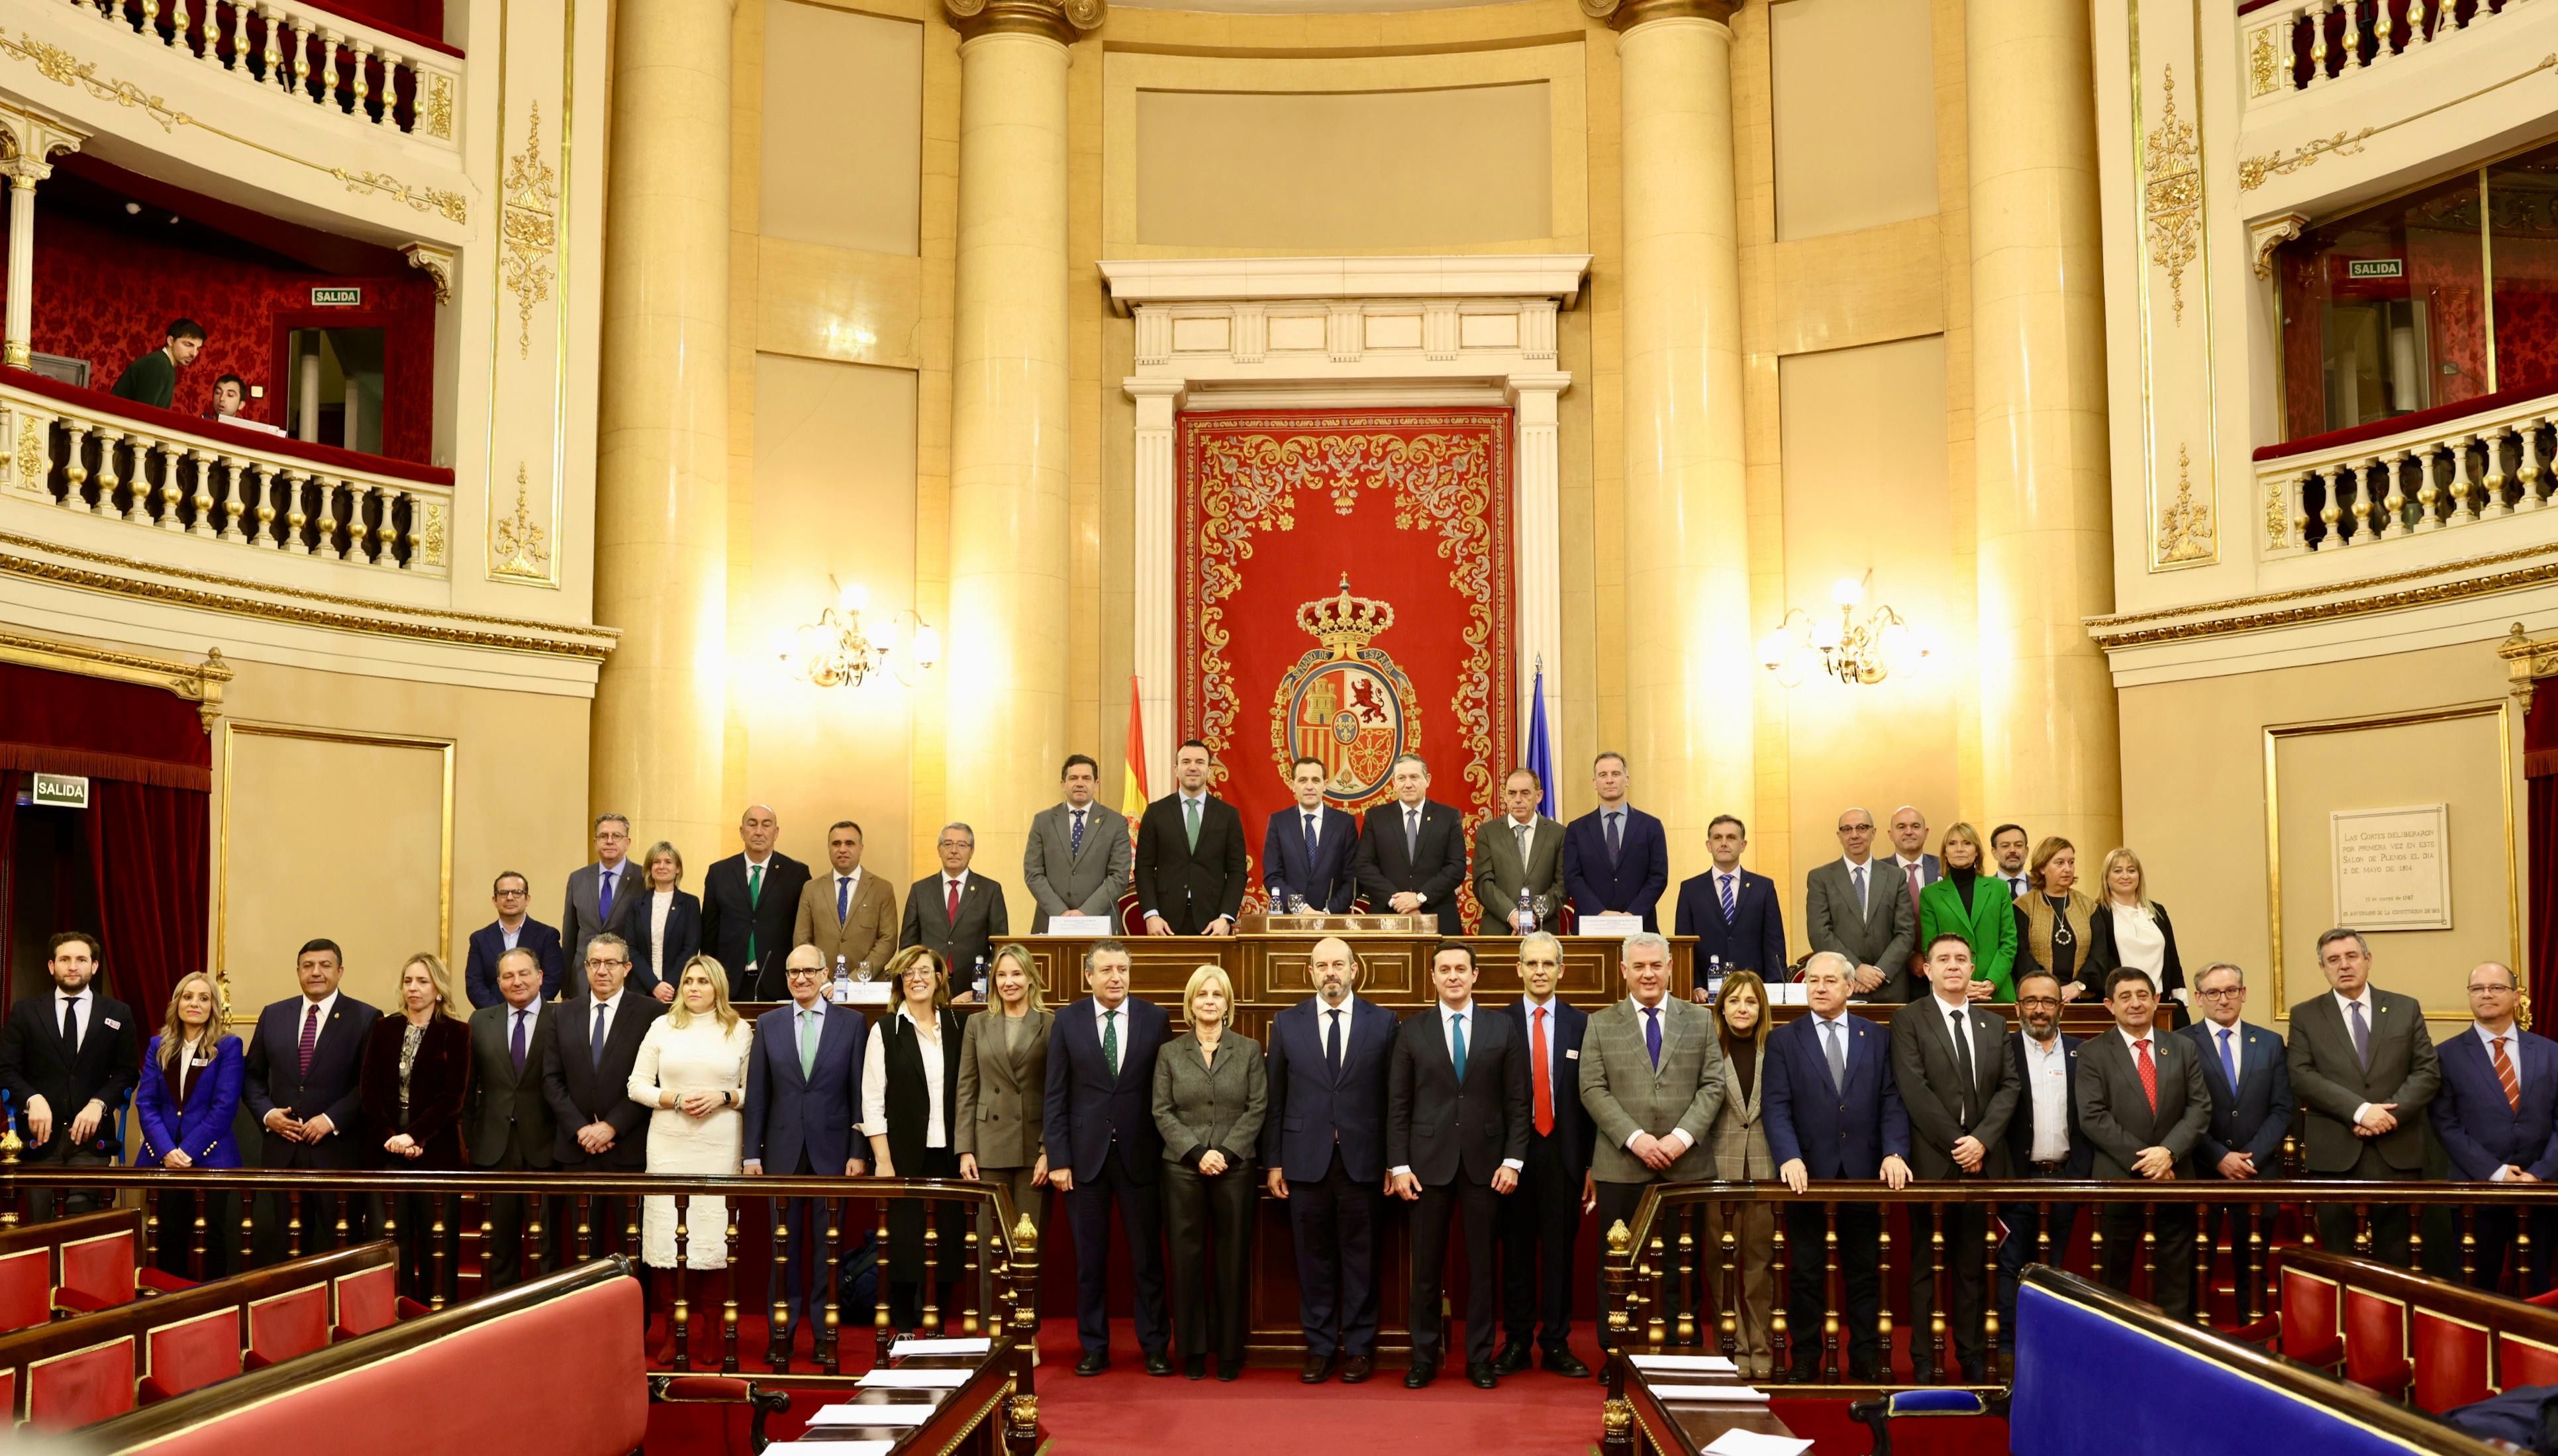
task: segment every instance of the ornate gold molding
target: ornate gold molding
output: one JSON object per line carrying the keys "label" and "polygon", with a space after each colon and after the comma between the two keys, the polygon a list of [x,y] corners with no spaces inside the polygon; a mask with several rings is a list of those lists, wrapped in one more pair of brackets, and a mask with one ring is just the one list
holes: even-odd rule
{"label": "ornate gold molding", "polygon": [[2511,694],[2524,712],[2530,708],[2538,678],[2558,676],[2558,634],[2534,640],[2517,621],[2498,650],[2498,655],[2507,664]]}
{"label": "ornate gold molding", "polygon": [[993,34],[1031,34],[1051,39],[1063,46],[1071,46],[1081,35],[1099,31],[1106,19],[1106,0],[943,0],[944,16],[965,41]]}
{"label": "ornate gold molding", "polygon": [[204,728],[210,734],[221,711],[223,686],[235,676],[217,647],[209,649],[206,662],[191,663],[64,641],[0,632],[0,661],[74,673],[164,689],[181,698],[198,703]]}
{"label": "ornate gold molding", "polygon": [[2171,288],[2173,321],[2181,325],[2183,306],[2182,287],[2186,266],[2196,258],[2202,221],[2203,187],[2201,174],[2196,126],[2179,116],[2172,63],[2164,70],[2163,101],[2158,124],[2147,133],[2146,220],[2149,262],[2167,272]]}
{"label": "ornate gold molding", "polygon": [[528,505],[527,467],[519,461],[517,498],[512,517],[496,522],[492,531],[491,550],[500,563],[489,568],[492,577],[516,578],[549,584],[550,553],[543,528],[531,520]]}
{"label": "ornate gold molding", "polygon": [[2217,545],[2213,507],[2208,495],[2198,500],[2191,480],[2189,448],[2180,444],[2178,481],[2175,498],[2161,510],[2157,525],[2153,570],[2207,564],[2217,560]]}
{"label": "ornate gold molding", "polygon": [[[2544,545],[2397,573],[2143,613],[2085,618],[2081,623],[2100,648],[2108,650],[2249,632],[2438,604],[2558,582],[2558,546]],[[2402,582],[2418,581],[2535,557],[2544,558],[2530,565],[2481,576],[2459,577],[2393,591],[2260,611],[2243,610],[2315,598],[2330,598]],[[2134,627],[2154,621],[2158,627]]]}
{"label": "ornate gold molding", "polygon": [[2248,63],[2252,97],[2273,94],[2279,87],[2279,80],[2284,68],[2278,60],[2277,35],[2289,36],[2288,26],[2266,24],[2250,34]]}
{"label": "ornate gold molding", "polygon": [[1740,0],[1579,0],[1584,14],[1604,22],[1621,34],[1655,20],[1694,18],[1727,25]]}
{"label": "ornate gold molding", "polygon": [[2286,213],[2249,223],[2248,227],[2255,277],[2269,280],[2273,274],[2273,253],[2283,242],[2297,238],[2310,220],[2309,215],[2301,213]]}
{"label": "ornate gold molding", "polygon": [[558,237],[557,221],[560,192],[556,175],[542,159],[539,104],[536,99],[529,108],[526,138],[522,150],[509,160],[503,187],[501,233],[503,283],[517,301],[519,320],[519,360],[529,359],[530,318],[535,306],[550,299]]}
{"label": "ornate gold molding", "polygon": [[450,303],[453,289],[453,277],[458,254],[452,249],[418,241],[403,245],[400,250],[413,266],[429,274],[434,283],[437,303],[440,307]]}
{"label": "ornate gold molding", "polygon": [[2360,152],[2368,138],[2427,117],[2558,67],[2558,53],[2551,53],[2526,70],[2462,95],[2385,123],[2316,139],[2289,153],[2279,149],[2272,153],[2240,159],[2239,186],[2241,193],[2257,189],[2272,177],[2301,171],[2328,155],[2349,156]]}

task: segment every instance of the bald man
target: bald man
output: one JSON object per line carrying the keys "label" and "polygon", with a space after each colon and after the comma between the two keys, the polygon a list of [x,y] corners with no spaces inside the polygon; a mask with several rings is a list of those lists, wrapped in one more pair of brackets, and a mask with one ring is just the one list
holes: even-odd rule
{"label": "bald man", "polygon": [[703,880],[701,947],[728,971],[733,1001],[777,1001],[784,998],[783,961],[792,946],[791,934],[796,910],[810,875],[806,865],[776,850],[780,821],[770,805],[748,805],[739,822],[743,851],[712,864]]}

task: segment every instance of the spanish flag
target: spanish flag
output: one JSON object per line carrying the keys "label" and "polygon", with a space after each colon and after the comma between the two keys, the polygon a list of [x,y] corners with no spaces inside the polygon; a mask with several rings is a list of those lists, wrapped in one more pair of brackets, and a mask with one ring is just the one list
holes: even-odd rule
{"label": "spanish flag", "polygon": [[1145,772],[1145,754],[1138,678],[1132,673],[1129,716],[1124,757],[1124,777],[1121,807],[1133,838],[1149,801]]}

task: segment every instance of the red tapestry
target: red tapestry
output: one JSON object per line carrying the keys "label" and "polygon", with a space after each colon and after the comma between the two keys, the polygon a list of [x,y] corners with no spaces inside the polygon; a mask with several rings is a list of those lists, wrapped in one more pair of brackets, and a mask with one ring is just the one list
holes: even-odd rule
{"label": "red tapestry", "polygon": [[1467,831],[1498,809],[1498,781],[1516,759],[1510,505],[1511,412],[1504,408],[1184,413],[1180,418],[1180,716],[1182,736],[1210,746],[1219,793],[1239,807],[1254,856],[1252,904],[1259,901],[1258,847],[1269,815],[1293,802],[1287,767],[1299,755],[1321,756],[1332,768],[1327,801],[1355,814],[1390,798],[1390,764],[1400,752],[1422,753],[1432,772],[1431,796],[1465,811]]}

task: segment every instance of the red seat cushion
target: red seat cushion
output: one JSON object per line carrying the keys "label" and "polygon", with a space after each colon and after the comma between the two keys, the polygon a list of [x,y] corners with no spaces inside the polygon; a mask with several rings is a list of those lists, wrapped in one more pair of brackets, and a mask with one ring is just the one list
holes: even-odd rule
{"label": "red seat cushion", "polygon": [[[56,1302],[68,1307],[101,1308],[129,1302],[135,1297],[135,1238],[130,1231],[119,1232],[63,1243],[60,1253],[60,1272]],[[75,1304],[65,1295],[75,1296],[82,1302]]]}
{"label": "red seat cushion", "polygon": [[254,1302],[249,1311],[248,1369],[259,1368],[324,1348],[329,1342],[331,1324],[328,1306],[328,1288],[324,1285],[315,1285]]}
{"label": "red seat cushion", "polygon": [[2491,1395],[2489,1334],[2486,1328],[2433,1310],[2418,1308],[2410,1317],[2414,1364],[2412,1398],[2418,1409],[2440,1413]]}
{"label": "red seat cushion", "polygon": [[2285,1266],[2280,1273],[2281,1355],[2300,1364],[2322,1368],[2334,1367],[2344,1359],[2344,1342],[2341,1332],[2341,1291],[2336,1281]]}
{"label": "red seat cushion", "polygon": [[196,1287],[199,1282],[146,1265],[134,1270],[134,1282],[138,1291],[156,1294],[174,1293]]}
{"label": "red seat cushion", "polygon": [[220,1309],[148,1331],[143,1342],[147,1375],[143,1402],[166,1398],[241,1373],[238,1316],[235,1309]]}
{"label": "red seat cushion", "polygon": [[2408,1354],[2407,1308],[2402,1301],[2362,1289],[2348,1288],[2345,1293],[2345,1375],[2347,1381],[2393,1398],[2405,1391],[2413,1373]]}
{"label": "red seat cushion", "polygon": [[0,1333],[45,1324],[51,1319],[51,1248],[39,1246],[0,1256]]}
{"label": "red seat cushion", "polygon": [[2498,1388],[2505,1389],[2533,1385],[2558,1384],[2558,1347],[2510,1334],[2503,1334],[2498,1341]]}
{"label": "red seat cushion", "polygon": [[28,1366],[28,1425],[43,1431],[65,1431],[102,1420],[133,1408],[135,1394],[134,1340],[128,1336]]}
{"label": "red seat cushion", "polygon": [[336,1281],[337,1315],[335,1339],[346,1339],[373,1332],[396,1322],[396,1268],[385,1265],[342,1276]]}

